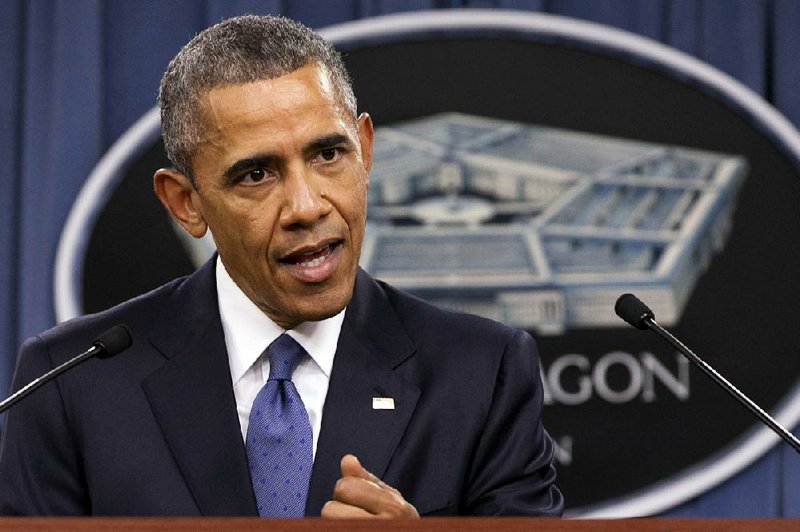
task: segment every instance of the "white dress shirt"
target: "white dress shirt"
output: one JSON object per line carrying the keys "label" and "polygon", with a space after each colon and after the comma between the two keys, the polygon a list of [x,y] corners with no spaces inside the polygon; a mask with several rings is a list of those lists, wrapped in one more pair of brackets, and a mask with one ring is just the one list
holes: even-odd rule
{"label": "white dress shirt", "polygon": [[[256,396],[268,379],[270,364],[265,350],[275,339],[286,331],[275,323],[252,302],[233,281],[218,256],[216,267],[216,277],[219,309],[224,333],[242,437],[246,440],[250,411]],[[309,355],[302,360],[293,373],[292,380],[304,404],[308,414],[313,436],[312,451],[315,455],[320,431],[322,412],[329,384],[331,370],[345,311],[330,318],[317,322],[305,322],[286,332],[304,348]]]}

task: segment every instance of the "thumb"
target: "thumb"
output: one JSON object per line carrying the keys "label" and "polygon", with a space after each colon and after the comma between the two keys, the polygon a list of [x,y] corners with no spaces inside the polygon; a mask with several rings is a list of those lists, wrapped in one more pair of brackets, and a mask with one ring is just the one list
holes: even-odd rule
{"label": "thumb", "polygon": [[340,463],[342,477],[355,477],[367,480],[373,480],[375,477],[361,465],[357,457],[351,454],[343,456]]}

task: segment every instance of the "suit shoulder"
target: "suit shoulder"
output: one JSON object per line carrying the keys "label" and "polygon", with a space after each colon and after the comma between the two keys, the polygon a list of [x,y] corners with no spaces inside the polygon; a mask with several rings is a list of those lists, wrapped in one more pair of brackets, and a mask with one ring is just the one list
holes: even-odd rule
{"label": "suit shoulder", "polygon": [[472,314],[446,309],[428,302],[418,297],[396,288],[382,281],[376,281],[382,289],[398,316],[412,336],[440,337],[449,338],[451,342],[461,338],[478,345],[501,343],[506,345],[514,335],[522,335],[530,339],[527,333],[490,319]]}
{"label": "suit shoulder", "polygon": [[54,362],[59,363],[61,358],[66,358],[88,348],[96,337],[114,325],[123,324],[132,330],[146,330],[156,321],[163,310],[165,304],[188,278],[182,277],[169,282],[151,291],[99,312],[70,319],[26,340],[22,348],[23,356],[29,347],[38,343],[46,345],[51,353],[64,353],[54,357]]}

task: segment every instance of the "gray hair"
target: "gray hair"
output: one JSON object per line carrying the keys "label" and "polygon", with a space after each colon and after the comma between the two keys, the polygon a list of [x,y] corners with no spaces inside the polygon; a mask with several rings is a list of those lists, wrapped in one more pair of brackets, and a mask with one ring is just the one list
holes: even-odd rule
{"label": "gray hair", "polygon": [[356,117],[356,101],[349,76],[339,53],[320,36],[304,25],[283,17],[246,15],[225,20],[201,32],[185,45],[169,64],[160,84],[158,100],[161,112],[162,134],[167,154],[175,168],[189,177],[195,183],[191,168],[191,160],[202,137],[204,124],[201,109],[201,99],[213,88],[279,77],[292,72],[312,62],[317,62],[325,68],[333,84],[336,96],[345,111]]}

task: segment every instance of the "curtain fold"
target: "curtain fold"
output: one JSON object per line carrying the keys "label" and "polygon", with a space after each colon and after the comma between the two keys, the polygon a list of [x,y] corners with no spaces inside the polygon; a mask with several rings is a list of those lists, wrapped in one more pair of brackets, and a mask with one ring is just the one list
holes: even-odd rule
{"label": "curtain fold", "polygon": [[770,43],[771,54],[765,60],[771,62],[771,101],[779,109],[794,123],[796,127],[800,127],[800,29],[800,5],[794,0],[775,0],[774,9],[770,14],[773,31]]}
{"label": "curtain fold", "polygon": [[19,282],[18,268],[19,226],[19,157],[21,138],[20,132],[24,53],[24,7],[21,2],[0,2],[0,283],[5,289],[5,297],[0,300],[0,387],[3,393],[9,388],[15,353],[18,347],[17,331],[19,322],[17,317]]}

